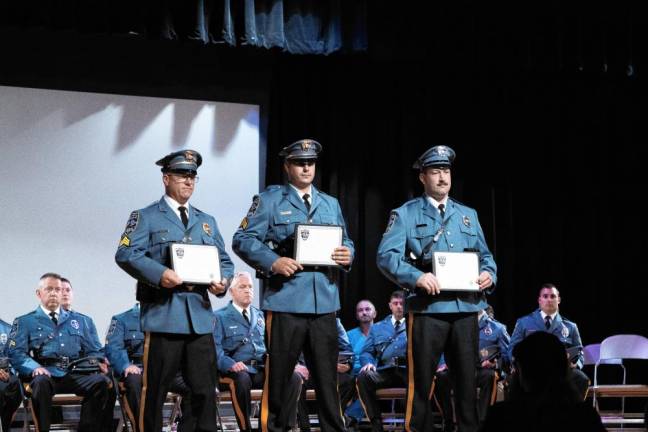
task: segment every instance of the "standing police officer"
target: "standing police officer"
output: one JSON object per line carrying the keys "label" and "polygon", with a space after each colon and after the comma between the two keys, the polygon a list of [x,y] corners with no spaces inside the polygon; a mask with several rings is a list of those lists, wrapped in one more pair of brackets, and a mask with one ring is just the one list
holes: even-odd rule
{"label": "standing police officer", "polygon": [[8,356],[8,336],[12,326],[0,318],[0,415],[2,423],[2,431],[10,431],[11,421],[15,412],[21,403],[20,381],[11,366]]}
{"label": "standing police officer", "polygon": [[[191,390],[196,427],[199,431],[216,431],[215,391],[217,371],[212,333],[214,320],[208,293],[221,296],[225,293],[227,281],[232,275],[234,266],[225,250],[224,243],[214,218],[189,204],[197,179],[197,170],[202,162],[201,154],[192,150],[182,150],[170,154],[156,162],[161,168],[165,194],[161,199],[145,208],[132,212],[120,241],[115,261],[126,272],[137,279],[137,298],[141,304],[141,329],[146,333],[144,346],[142,399],[140,409],[140,430],[158,432],[162,427],[162,409],[169,387],[180,369]],[[169,250],[172,243],[202,244],[216,246],[219,253],[222,281],[212,281],[210,285],[187,285],[172,268]]]}
{"label": "standing police officer", "polygon": [[[517,320],[511,339],[509,355],[512,356],[513,350],[516,345],[529,335],[538,331],[546,332],[554,335],[562,342],[566,349],[572,349],[576,352],[571,356],[569,378],[570,383],[581,396],[585,398],[589,385],[589,378],[581,371],[584,361],[582,350],[582,342],[577,325],[561,316],[559,312],[559,305],[561,301],[560,294],[555,285],[550,283],[544,283],[541,288],[538,297],[539,308],[530,314],[522,317]],[[511,391],[516,391],[518,382],[516,374],[512,374]]]}
{"label": "standing police officer", "polygon": [[48,431],[51,423],[50,416],[53,396],[58,393],[74,393],[83,397],[79,426],[78,431],[94,431],[101,430],[106,418],[112,418],[114,403],[112,396],[112,381],[104,375],[107,371],[107,366],[102,363],[97,363],[102,373],[79,373],[69,368],[73,361],[86,357],[103,358],[102,347],[98,339],[94,323],[87,317],[66,311],[60,307],[61,295],[61,277],[54,273],[47,273],[41,277],[36,293],[42,303],[35,311],[17,318],[14,322],[9,343],[9,354],[12,364],[20,375],[33,378],[30,383],[36,428],[40,431]]}
{"label": "standing police officer", "polygon": [[[414,164],[414,168],[419,170],[419,179],[424,187],[425,195],[407,202],[392,212],[377,253],[377,263],[383,274],[393,282],[410,291],[413,295],[407,299],[409,343],[408,356],[408,402],[406,412],[406,430],[419,432],[433,430],[431,406],[428,397],[439,358],[443,352],[454,379],[459,431],[474,431],[478,427],[475,398],[475,370],[478,359],[478,332],[477,313],[487,305],[482,292],[496,281],[496,265],[486,244],[476,211],[448,197],[451,185],[450,169],[456,153],[448,146],[434,146],[425,152]],[[442,291],[431,267],[432,251],[462,252],[466,250],[479,252],[479,273],[478,282],[479,292]]]}
{"label": "standing police officer", "polygon": [[[145,335],[141,330],[140,317],[140,307],[137,303],[133,308],[112,317],[111,323],[106,338],[105,353],[117,378],[122,383],[125,398],[124,411],[128,417],[135,432],[139,431],[139,408],[141,399],[144,343]],[[182,396],[181,406],[182,416],[178,425],[178,432],[191,431],[195,429],[194,418],[191,414],[191,394],[179,370],[169,390]]]}
{"label": "standing police officer", "polygon": [[299,355],[303,351],[308,368],[312,374],[318,399],[319,423],[323,431],[344,431],[336,383],[338,347],[335,311],[340,308],[337,280],[338,271],[332,267],[303,266],[292,258],[295,226],[299,223],[338,225],[343,228],[343,246],[331,250],[331,258],[340,266],[348,270],[353,258],[353,243],[347,234],[341,209],[336,199],[316,189],[312,184],[315,174],[317,158],[322,146],[314,140],[304,139],[285,147],[279,154],[285,159],[283,167],[289,183],[282,186],[271,186],[254,198],[250,210],[233,237],[233,249],[247,263],[257,270],[258,274],[267,279],[263,292],[262,309],[267,310],[267,321],[269,348],[263,406],[268,408],[262,419],[262,430],[285,430],[289,425],[292,413],[283,408],[288,394],[284,389],[290,380]]}
{"label": "standing police officer", "polygon": [[392,313],[383,320],[372,325],[360,356],[362,366],[357,378],[358,393],[367,416],[371,423],[372,431],[383,431],[382,418],[379,403],[376,397],[376,389],[387,387],[404,387],[407,382],[406,358],[407,354],[407,337],[403,306],[405,294],[401,290],[392,292],[390,299],[389,306]]}
{"label": "standing police officer", "polygon": [[[263,312],[252,305],[254,296],[252,276],[246,272],[239,272],[234,277],[230,286],[229,291],[232,297],[232,302],[223,308],[215,312],[216,322],[214,333],[214,338],[217,351],[218,367],[221,374],[221,383],[228,385],[232,395],[232,400],[238,425],[241,432],[251,432],[252,428],[250,423],[251,403],[250,391],[254,388],[262,388],[265,376],[264,367],[266,348],[264,341],[265,327]],[[300,376],[295,371],[286,390],[289,396],[287,410],[295,410],[300,392],[302,381]]]}

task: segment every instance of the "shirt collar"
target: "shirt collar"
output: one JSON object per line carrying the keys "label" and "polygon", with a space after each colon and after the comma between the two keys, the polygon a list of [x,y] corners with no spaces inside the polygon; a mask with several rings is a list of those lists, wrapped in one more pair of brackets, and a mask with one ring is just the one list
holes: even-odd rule
{"label": "shirt collar", "polygon": [[[46,308],[41,304],[40,303],[40,307],[43,312],[44,312],[48,317],[51,311]],[[60,317],[61,307],[60,309],[60,305],[54,312],[56,313],[56,318]]]}
{"label": "shirt collar", "polygon": [[447,206],[448,196],[446,196],[443,200],[439,201],[436,200],[432,197],[428,195],[426,195],[426,198],[431,205],[435,208],[438,209],[439,205],[442,204],[443,204],[447,211]]}
{"label": "shirt collar", "polygon": [[[391,317],[391,321],[392,325],[395,325],[396,324],[396,320],[392,314]],[[404,318],[401,318],[401,320],[399,322],[402,324],[404,320]]]}
{"label": "shirt collar", "polygon": [[[547,318],[545,317],[549,315],[545,313],[545,312],[541,310],[540,312],[542,317],[543,321]],[[552,322],[554,321],[556,316],[557,316],[558,312],[556,312],[551,315],[550,315]]]}
{"label": "shirt collar", "polygon": [[303,193],[292,184],[290,183],[288,184],[296,191],[298,196],[303,199],[303,195],[307,193],[309,196],[311,201],[310,201],[312,204],[312,185],[309,185],[308,189],[309,190]]}
{"label": "shirt collar", "polygon": [[[232,303],[233,307],[242,315],[244,309],[233,302]],[[251,319],[250,312],[250,308],[249,306],[244,310],[247,310],[248,317]]]}
{"label": "shirt collar", "polygon": [[165,195],[164,198],[167,203],[175,212],[179,213],[178,207],[183,206],[189,209],[189,205],[190,207],[188,200],[185,204],[181,204],[174,199],[169,196],[170,195]]}

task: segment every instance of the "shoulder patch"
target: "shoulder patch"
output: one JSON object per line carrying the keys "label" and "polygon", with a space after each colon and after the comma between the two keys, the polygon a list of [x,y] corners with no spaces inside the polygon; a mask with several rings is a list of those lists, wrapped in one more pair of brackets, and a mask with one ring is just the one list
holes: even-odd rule
{"label": "shoulder patch", "polygon": [[117,321],[116,319],[112,319],[110,324],[109,329],[107,333],[107,337],[109,337],[113,335],[115,331],[117,325]]}
{"label": "shoulder patch", "polygon": [[385,234],[387,234],[392,228],[398,217],[398,213],[396,211],[392,211],[390,215],[386,229],[384,233]]}
{"label": "shoulder patch", "polygon": [[125,246],[126,247],[130,246],[130,242],[129,235],[136,229],[139,222],[140,215],[139,211],[133,211],[130,215],[128,220],[124,231],[122,235],[119,243],[119,247]]}
{"label": "shoulder patch", "polygon": [[258,207],[260,203],[260,197],[259,195],[255,195],[252,202],[250,209],[248,210],[247,217],[251,217],[255,215],[258,209]]}

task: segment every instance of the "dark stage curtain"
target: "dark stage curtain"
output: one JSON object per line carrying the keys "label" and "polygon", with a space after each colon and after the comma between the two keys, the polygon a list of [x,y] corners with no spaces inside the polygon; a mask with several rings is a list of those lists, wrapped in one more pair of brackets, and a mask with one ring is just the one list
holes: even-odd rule
{"label": "dark stage curtain", "polygon": [[367,22],[366,0],[160,0],[74,0],[12,1],[2,0],[0,4],[0,25],[22,28],[43,27],[49,30],[73,31],[85,34],[105,34],[166,40],[177,40],[208,44],[246,45],[265,48],[277,48],[293,54],[328,54],[340,51],[362,51],[367,49]]}

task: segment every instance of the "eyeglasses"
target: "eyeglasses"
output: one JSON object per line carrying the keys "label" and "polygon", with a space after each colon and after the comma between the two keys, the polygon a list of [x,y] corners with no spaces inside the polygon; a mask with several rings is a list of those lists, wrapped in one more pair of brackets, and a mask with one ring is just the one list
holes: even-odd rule
{"label": "eyeglasses", "polygon": [[196,184],[199,182],[199,178],[197,175],[191,174],[169,174],[170,177],[177,183],[182,183],[188,181]]}

